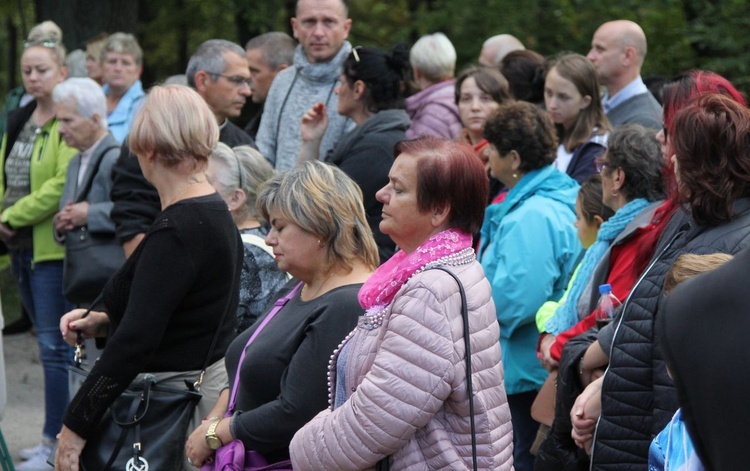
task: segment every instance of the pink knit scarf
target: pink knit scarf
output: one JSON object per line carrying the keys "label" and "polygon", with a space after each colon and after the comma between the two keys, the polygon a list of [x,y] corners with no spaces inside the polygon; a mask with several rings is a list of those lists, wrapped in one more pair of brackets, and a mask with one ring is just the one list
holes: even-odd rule
{"label": "pink knit scarf", "polygon": [[411,253],[407,254],[400,250],[374,272],[363,285],[359,292],[358,297],[361,306],[370,313],[378,311],[390,304],[396,293],[401,287],[414,273],[428,264],[446,256],[451,255],[471,246],[472,235],[453,229],[448,229],[432,236]]}

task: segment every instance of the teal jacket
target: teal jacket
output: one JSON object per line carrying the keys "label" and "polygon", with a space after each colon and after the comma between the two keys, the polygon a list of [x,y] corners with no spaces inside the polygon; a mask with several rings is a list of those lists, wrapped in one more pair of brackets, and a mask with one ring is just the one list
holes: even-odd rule
{"label": "teal jacket", "polygon": [[480,261],[491,284],[500,327],[500,338],[507,394],[515,394],[538,390],[547,375],[536,356],[536,348],[539,334],[535,322],[536,312],[547,301],[556,301],[560,299],[580,257],[581,248],[574,225],[575,217],[575,206],[579,185],[571,178],[550,165],[524,175],[508,194],[506,201],[487,207],[481,234]]}
{"label": "teal jacket", "polygon": [[[14,228],[33,226],[33,262],[60,260],[64,259],[64,248],[55,242],[53,232],[53,217],[58,210],[59,202],[65,180],[68,163],[78,151],[66,145],[58,131],[59,123],[54,119],[45,124],[35,141],[31,157],[30,172],[30,194],[19,200],[0,214],[0,222],[7,223]],[[33,102],[25,107],[12,111],[8,118],[8,130],[3,137],[0,153],[0,203],[5,193],[5,177],[4,173],[5,161],[18,133],[13,130],[22,127],[36,104]]]}

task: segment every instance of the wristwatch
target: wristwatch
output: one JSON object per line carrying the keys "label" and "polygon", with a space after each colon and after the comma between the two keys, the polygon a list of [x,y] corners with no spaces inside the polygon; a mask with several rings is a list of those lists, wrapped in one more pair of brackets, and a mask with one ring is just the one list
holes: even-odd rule
{"label": "wristwatch", "polygon": [[224,445],[216,432],[217,427],[221,420],[221,418],[215,418],[210,424],[206,432],[205,438],[206,442],[211,449],[216,450]]}

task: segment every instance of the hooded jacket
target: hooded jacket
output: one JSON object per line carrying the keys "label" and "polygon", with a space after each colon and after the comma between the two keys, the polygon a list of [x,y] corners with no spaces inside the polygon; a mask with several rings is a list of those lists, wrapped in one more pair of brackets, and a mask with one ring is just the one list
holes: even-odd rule
{"label": "hooded jacket", "polygon": [[539,390],[547,375],[536,355],[538,333],[535,322],[536,313],[545,301],[560,299],[580,258],[581,248],[574,225],[575,215],[575,203],[580,185],[551,165],[525,174],[509,192],[504,202],[487,207],[481,234],[480,259],[492,287],[500,328],[500,338],[506,375],[506,387],[509,395]]}
{"label": "hooded jacket", "polygon": [[353,129],[354,122],[337,112],[338,104],[338,96],[333,92],[339,80],[343,63],[351,51],[351,44],[345,41],[339,51],[329,62],[319,63],[310,63],[301,45],[297,46],[292,67],[282,70],[274,79],[266,100],[256,141],[259,150],[274,167],[278,171],[288,170],[296,165],[301,144],[300,121],[304,113],[320,101],[326,106],[329,124],[321,142],[320,155],[325,156],[346,131]]}
{"label": "hooded jacket", "polygon": [[[460,470],[471,469],[471,432],[466,384],[465,355],[460,293],[454,279],[440,270],[427,270],[416,274],[403,285],[386,310],[382,325],[374,329],[357,328],[348,338],[345,380],[348,400],[335,410],[327,409],[298,431],[290,444],[290,454],[295,469],[318,470],[370,470],[384,457],[389,456],[390,468],[395,471]],[[512,428],[503,379],[498,333],[490,287],[479,264],[473,261],[464,265],[447,267],[460,278],[466,293],[471,335],[472,370],[478,465],[479,470],[507,471],[512,469]],[[336,384],[336,356],[329,367],[329,387]],[[332,389],[329,397],[336,397]]]}
{"label": "hooded jacket", "polygon": [[406,134],[407,138],[413,139],[422,135],[430,135],[454,140],[463,128],[455,101],[455,79],[450,79],[432,85],[406,99],[406,109],[412,122],[410,127]]}
{"label": "hooded jacket", "polygon": [[363,193],[363,202],[367,220],[377,244],[381,263],[391,257],[395,251],[395,243],[379,230],[379,224],[382,219],[383,204],[375,198],[375,193],[388,183],[388,173],[394,161],[393,150],[395,145],[406,138],[406,134],[410,121],[404,110],[382,110],[372,116],[360,126],[344,135],[325,159],[338,166],[358,184]]}

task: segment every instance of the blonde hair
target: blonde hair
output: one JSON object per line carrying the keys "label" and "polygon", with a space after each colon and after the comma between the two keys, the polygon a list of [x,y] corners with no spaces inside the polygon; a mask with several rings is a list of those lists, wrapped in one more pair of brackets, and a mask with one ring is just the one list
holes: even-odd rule
{"label": "blonde hair", "polygon": [[259,151],[247,145],[231,148],[223,143],[219,142],[213,152],[210,163],[217,171],[212,172],[215,182],[221,186],[220,193],[229,192],[239,189],[245,193],[246,197],[245,203],[233,213],[236,222],[251,218],[259,218],[256,208],[256,204],[259,186],[273,176],[275,172],[272,166],[262,155]]}
{"label": "blonde hair", "polygon": [[63,38],[63,33],[59,26],[55,22],[47,20],[34,26],[28,33],[27,40],[32,42],[40,40],[49,40],[61,43]]}
{"label": "blonde hair", "polygon": [[263,218],[270,221],[270,211],[278,212],[285,219],[295,224],[307,232],[318,236],[328,251],[328,262],[333,265],[337,265],[350,269],[352,260],[358,259],[371,269],[378,267],[379,258],[377,248],[370,229],[367,223],[363,206],[361,189],[350,177],[337,167],[317,161],[310,161],[277,175],[262,185],[258,193],[257,208]]}
{"label": "blonde hair", "polygon": [[722,253],[717,253],[701,255],[687,253],[679,256],[666,274],[664,282],[663,289],[665,295],[669,293],[681,283],[698,275],[715,269],[734,258],[733,255]]}
{"label": "blonde hair", "polygon": [[192,158],[197,167],[205,166],[219,139],[219,131],[215,116],[197,92],[187,87],[178,85],[153,86],[148,94],[141,109],[134,118],[128,141],[131,150],[138,155],[146,155],[152,152],[166,167],[172,167]]}

